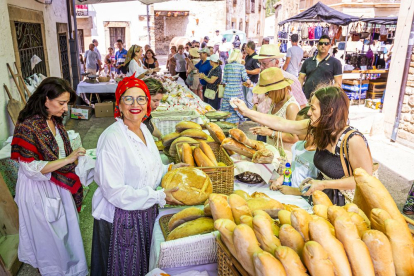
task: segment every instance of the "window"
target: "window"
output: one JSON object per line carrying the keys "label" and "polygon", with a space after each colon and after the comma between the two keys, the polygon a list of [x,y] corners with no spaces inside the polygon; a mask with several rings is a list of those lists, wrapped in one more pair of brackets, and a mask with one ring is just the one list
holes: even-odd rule
{"label": "window", "polygon": [[246,6],[245,9],[247,14],[250,14],[251,12],[251,0],[246,0],[245,5]]}
{"label": "window", "polygon": [[236,22],[232,22],[231,24],[231,28],[234,29],[236,28]]}
{"label": "window", "polygon": [[255,13],[255,0],[251,0],[251,13]]}
{"label": "window", "polygon": [[233,0],[233,5],[237,5],[237,0]]}
{"label": "window", "polygon": [[243,31],[243,23],[242,19],[239,23],[239,30],[242,31]]}
{"label": "window", "polygon": [[79,53],[83,53],[85,52],[84,41],[84,34],[83,29],[78,29],[77,31],[78,37],[77,36],[78,40],[78,47]]}
{"label": "window", "polygon": [[125,27],[109,27],[110,41],[110,47],[114,47],[114,45],[118,39],[121,39],[125,45]]}

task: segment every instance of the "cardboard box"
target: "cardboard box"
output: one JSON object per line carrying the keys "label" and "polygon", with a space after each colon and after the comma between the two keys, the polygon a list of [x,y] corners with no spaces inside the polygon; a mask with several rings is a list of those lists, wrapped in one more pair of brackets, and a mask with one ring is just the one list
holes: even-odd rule
{"label": "cardboard box", "polygon": [[114,102],[104,102],[102,103],[96,103],[95,106],[95,117],[99,118],[102,117],[113,117],[114,115]]}
{"label": "cardboard box", "polygon": [[90,116],[91,118],[93,108],[89,106],[75,106],[71,108],[71,118],[74,119],[78,119],[89,120]]}

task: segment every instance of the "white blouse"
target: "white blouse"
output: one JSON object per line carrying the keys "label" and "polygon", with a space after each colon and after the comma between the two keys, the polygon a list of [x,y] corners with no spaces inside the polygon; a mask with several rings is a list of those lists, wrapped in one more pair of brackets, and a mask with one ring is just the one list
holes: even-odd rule
{"label": "white blouse", "polygon": [[116,122],[107,128],[101,135],[98,142],[97,151],[97,155],[94,180],[99,186],[94,194],[92,202],[92,214],[95,219],[103,219],[112,223],[116,206],[124,210],[145,210],[158,203],[161,207],[166,203],[165,198],[166,196],[163,190],[155,190],[160,184],[163,176],[168,172],[168,165],[163,165],[159,152],[150,132],[144,124],[141,124],[141,129],[146,140],[147,145],[133,132],[129,130],[122,120],[118,118]]}
{"label": "white blouse", "polygon": [[140,61],[140,66],[135,59],[132,59],[129,64],[129,68],[128,70],[127,77],[128,77],[134,74],[135,71],[135,77],[138,78],[138,76],[146,72],[146,70],[143,65],[142,61]]}

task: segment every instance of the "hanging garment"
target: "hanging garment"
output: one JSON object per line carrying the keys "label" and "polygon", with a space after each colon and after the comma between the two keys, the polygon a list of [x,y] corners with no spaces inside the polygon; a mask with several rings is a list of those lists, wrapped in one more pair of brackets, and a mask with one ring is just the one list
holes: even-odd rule
{"label": "hanging garment", "polygon": [[314,39],[319,39],[322,35],[322,27],[318,25],[318,26],[315,27],[314,34]]}
{"label": "hanging garment", "polygon": [[310,39],[314,39],[315,37],[315,28],[314,26],[310,26],[308,29],[308,38]]}

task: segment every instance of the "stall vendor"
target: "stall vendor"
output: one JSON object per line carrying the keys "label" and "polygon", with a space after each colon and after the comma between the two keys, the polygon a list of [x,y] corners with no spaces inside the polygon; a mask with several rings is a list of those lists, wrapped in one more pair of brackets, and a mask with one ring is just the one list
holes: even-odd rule
{"label": "stall vendor", "polygon": [[179,188],[169,190],[157,189],[163,176],[167,173],[168,169],[184,166],[183,164],[171,165],[163,165],[156,145],[146,125],[142,123],[151,114],[151,94],[143,81],[131,76],[120,81],[115,93],[116,105],[114,114],[116,121],[103,132],[98,140],[95,174],[95,180],[99,187],[94,194],[92,204],[94,221],[91,264],[91,275],[133,275],[144,275],[148,273],[149,263],[149,255],[154,224],[158,213],[158,205],[163,206],[167,203],[177,205],[182,203],[174,198],[173,193]]}
{"label": "stall vendor", "polygon": [[[163,95],[167,93],[166,89],[165,89],[160,81],[154,78],[148,78],[144,80],[144,81],[148,88],[151,96],[150,107],[151,105],[151,111],[155,111],[158,107],[162,99]],[[158,138],[160,140],[162,135],[161,133],[152,121],[152,115],[148,115],[150,116],[143,122],[154,137]]]}

